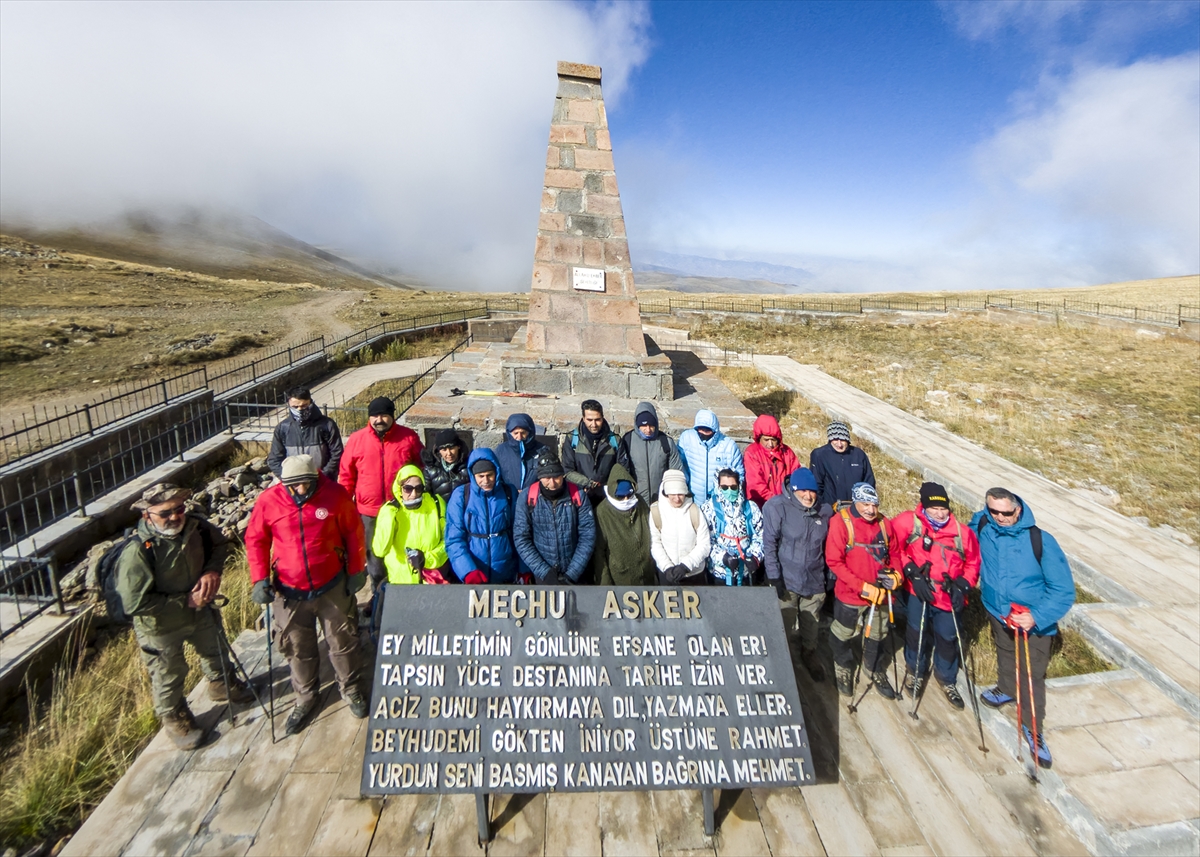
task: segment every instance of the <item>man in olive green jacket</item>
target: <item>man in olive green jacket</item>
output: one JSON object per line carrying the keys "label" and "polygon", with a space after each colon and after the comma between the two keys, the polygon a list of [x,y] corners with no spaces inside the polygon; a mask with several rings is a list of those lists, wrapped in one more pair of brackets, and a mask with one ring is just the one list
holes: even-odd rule
{"label": "man in olive green jacket", "polygon": [[[245,702],[252,698],[247,687],[237,679],[220,646],[217,611],[210,606],[220,587],[221,575],[229,548],[228,540],[218,529],[201,517],[186,514],[185,503],[191,491],[166,482],[149,487],[133,508],[142,512],[136,535],[119,555],[114,572],[116,589],[126,613],[131,616],[144,663],[150,675],[155,708],[169,736],[180,749],[191,750],[200,745],[205,733],[198,728],[184,697],[184,683],[188,671],[183,644],[188,641],[199,655],[201,667],[208,680],[208,694],[212,700]],[[229,675],[231,687],[222,678]]]}

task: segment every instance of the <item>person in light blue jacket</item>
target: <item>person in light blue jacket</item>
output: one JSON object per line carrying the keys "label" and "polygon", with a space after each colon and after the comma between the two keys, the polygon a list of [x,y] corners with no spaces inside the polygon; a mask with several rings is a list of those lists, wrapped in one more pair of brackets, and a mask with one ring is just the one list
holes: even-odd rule
{"label": "person in light blue jacket", "polygon": [[[991,488],[985,495],[985,509],[975,513],[970,526],[978,535],[982,562],[980,587],[983,605],[988,613],[997,654],[998,684],[980,695],[981,701],[995,709],[1012,702],[1019,693],[1022,703],[1022,730],[1031,753],[1041,767],[1050,768],[1052,758],[1044,740],[1045,676],[1058,623],[1075,603],[1075,588],[1068,560],[1055,538],[1037,527],[1032,510],[1016,495],[1005,488]],[[1033,680],[1033,706],[1029,705],[1027,669]],[[1032,731],[1034,713],[1037,727],[1036,746]],[[1020,688],[1015,670],[1020,669]]]}
{"label": "person in light blue jacket", "polygon": [[742,453],[736,442],[721,432],[717,416],[711,410],[703,409],[696,414],[693,427],[682,433],[678,442],[678,448],[686,463],[689,480],[689,486],[695,502],[700,505],[706,502],[718,485],[717,474],[724,469],[730,469],[737,473],[741,482],[745,482],[745,470]]}

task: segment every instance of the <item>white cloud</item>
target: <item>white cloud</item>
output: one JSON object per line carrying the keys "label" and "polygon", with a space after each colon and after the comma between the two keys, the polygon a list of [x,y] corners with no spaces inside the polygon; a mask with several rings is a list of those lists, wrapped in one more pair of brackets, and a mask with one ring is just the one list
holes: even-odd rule
{"label": "white cloud", "polygon": [[3,217],[64,221],[103,218],[137,206],[206,205],[250,211],[304,238],[380,258],[435,281],[485,288],[524,288],[528,282],[557,59],[603,65],[606,98],[612,105],[649,54],[649,10],[641,3],[104,3],[22,3],[4,2],[0,32],[0,186]]}

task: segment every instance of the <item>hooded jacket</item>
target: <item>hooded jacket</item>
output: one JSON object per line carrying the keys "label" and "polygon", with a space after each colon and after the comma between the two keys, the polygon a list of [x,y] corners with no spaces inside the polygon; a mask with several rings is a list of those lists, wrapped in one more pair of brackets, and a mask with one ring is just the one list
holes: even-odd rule
{"label": "hooded jacket", "polygon": [[287,457],[304,454],[311,455],[319,470],[331,479],[337,480],[343,449],[343,444],[337,424],[321,412],[317,405],[313,404],[301,420],[290,414],[278,424],[273,434],[271,447],[267,459],[267,465],[277,478],[281,477],[282,462]]}
{"label": "hooded jacket", "polygon": [[853,528],[854,547],[847,549],[849,537],[844,516],[839,513],[833,515],[828,526],[825,553],[826,563],[836,578],[834,593],[836,598],[845,604],[857,607],[865,606],[868,602],[861,597],[862,585],[868,583],[875,585],[880,571],[886,567],[894,570],[903,576],[899,545],[889,520],[880,514],[873,522],[864,521],[852,507],[846,511]]}
{"label": "hooded jacket", "polygon": [[875,487],[876,483],[869,459],[864,451],[852,445],[843,454],[835,451],[830,443],[811,451],[810,457],[810,467],[818,484],[819,502],[835,506],[838,501],[850,502],[853,485],[858,482],[865,482]]}
{"label": "hooded jacket", "polygon": [[[519,413],[510,415],[506,423],[506,438],[494,450],[494,458],[498,462],[500,479],[512,487],[514,497],[537,479],[537,469],[536,460],[539,453],[546,448],[545,444],[535,436],[535,424],[528,414]],[[521,444],[512,439],[511,432],[515,428],[525,428],[529,433],[529,439]]]}
{"label": "hooded jacket", "polygon": [[[703,409],[697,412],[693,428],[684,431],[680,437],[678,445],[681,454],[686,462],[690,488],[695,501],[702,504],[706,501],[717,484],[717,473],[722,469],[730,469],[738,473],[744,484],[745,470],[742,453],[735,441],[721,433],[717,416],[711,410]],[[706,442],[701,439],[694,427],[707,427],[714,431],[714,435]]]}
{"label": "hooded jacket", "polygon": [[407,558],[407,548],[424,552],[426,568],[443,568],[450,562],[445,549],[445,502],[437,495],[430,492],[423,492],[420,507],[409,509],[403,505],[402,484],[414,476],[424,479],[422,472],[416,465],[408,464],[400,469],[392,485],[393,499],[380,508],[371,545],[372,552],[384,561],[390,584],[416,584],[421,582],[420,573],[413,569]]}
{"label": "hooded jacket", "polygon": [[635,494],[636,503],[630,511],[622,511],[613,506],[609,498],[615,492],[617,482],[623,480],[634,481],[623,465],[617,464],[612,468],[606,488],[606,498],[595,509],[597,528],[596,540],[591,563],[595,580],[598,584],[626,586],[656,585],[657,578],[651,552],[649,509],[641,497]]}
{"label": "hooded jacket", "polygon": [[709,558],[709,571],[717,582],[726,582],[729,576],[729,570],[724,563],[725,555],[730,554],[738,556],[741,560],[754,559],[761,562],[764,555],[762,515],[758,505],[746,499],[739,486],[736,499],[732,502],[726,501],[715,491],[702,506],[701,510],[711,534],[711,544]]}
{"label": "hooded jacket", "polygon": [[[951,515],[946,524],[940,530],[935,529],[925,514],[922,506],[918,505],[916,509],[903,512],[892,520],[893,530],[900,545],[902,566],[910,561],[919,566],[930,562],[929,578],[936,584],[933,606],[944,611],[952,610],[951,600],[944,590],[943,580],[963,577],[972,588],[978,584],[980,572],[980,553],[978,540],[974,532]],[[928,536],[932,543],[928,551],[924,547],[924,536]],[[961,542],[962,554],[956,549],[956,539]],[[908,585],[909,594],[914,592],[910,581]],[[919,515],[920,535],[918,535],[917,519]]]}
{"label": "hooded jacket", "polygon": [[992,616],[1003,621],[1011,611],[1011,605],[1015,603],[1029,608],[1035,621],[1034,633],[1044,635],[1057,634],[1057,624],[1066,614],[1075,601],[1075,588],[1068,560],[1053,536],[1042,530],[1042,556],[1040,565],[1033,551],[1029,530],[1035,523],[1033,512],[1025,502],[1018,497],[1022,512],[1015,524],[1009,527],[998,527],[985,510],[977,512],[971,522],[970,529],[978,534],[982,564],[980,586],[983,605]]}
{"label": "hooded jacket", "polygon": [[[705,569],[711,545],[711,537],[705,518],[691,499],[686,497],[682,508],[676,508],[665,498],[654,505],[650,518],[651,550],[652,557],[659,570],[663,573],[678,563],[687,566],[691,575]],[[661,528],[654,526],[654,509],[661,521]],[[692,519],[694,513],[698,523],[693,528]],[[662,496],[661,484],[658,493]]]}
{"label": "hooded jacket", "polygon": [[[790,474],[800,467],[798,458],[790,447],[782,443],[782,433],[776,418],[768,414],[762,414],[756,420],[753,427],[754,442],[744,450],[747,497],[761,506],[770,499],[784,492]],[[769,450],[759,442],[764,436],[777,438],[781,443],[773,450]]]}
{"label": "hooded jacket", "polygon": [[[604,500],[603,487],[613,466],[618,463],[629,469],[628,453],[623,440],[612,431],[607,420],[603,421],[600,432],[594,435],[589,432],[581,419],[575,430],[563,437],[560,461],[565,471],[567,480],[587,490],[589,500],[594,504]],[[599,487],[589,490],[591,482],[599,483]]]}
{"label": "hooded jacket", "polygon": [[448,502],[453,490],[467,482],[470,477],[467,467],[467,456],[464,444],[459,438],[459,460],[447,469],[436,449],[424,449],[421,454],[423,473],[428,492],[436,494]]}
{"label": "hooded jacket", "polygon": [[252,584],[268,577],[272,571],[279,585],[295,590],[310,591],[326,588],[343,570],[350,574],[363,573],[366,563],[363,523],[351,498],[340,484],[320,473],[310,498],[298,506],[283,483],[277,483],[264,491],[255,502],[245,537],[246,550]]}
{"label": "hooded jacket", "polygon": [[586,492],[575,485],[579,505],[571,498],[571,484],[564,482],[562,495],[553,501],[539,482],[536,503],[531,506],[528,498],[534,486],[523,491],[517,501],[513,530],[514,543],[520,558],[539,583],[557,584],[560,577],[573,584],[583,582],[595,543],[596,529],[594,514]]}
{"label": "hooded jacket", "polygon": [[[518,573],[518,559],[512,540],[514,509],[517,493],[498,477],[492,492],[485,492],[472,480],[455,489],[447,506],[445,547],[455,573],[463,581],[472,570],[482,571],[491,583],[512,583]],[[491,449],[474,449],[468,458],[468,469],[479,460],[486,459],[496,465],[496,457]]]}
{"label": "hooded jacket", "polygon": [[401,467],[419,462],[423,447],[415,431],[398,423],[392,425],[382,438],[369,425],[351,434],[347,440],[340,460],[338,481],[354,499],[360,515],[377,516],[381,507],[392,498],[390,487]]}
{"label": "hooded jacket", "polygon": [[[657,411],[650,401],[639,402],[635,410],[634,424],[635,428],[625,433],[623,439],[628,455],[628,468],[638,486],[637,492],[648,505],[657,502],[663,473],[669,469],[681,470],[687,476],[687,467],[676,443],[659,429]],[[636,427],[638,415],[651,413],[656,433],[647,440]]]}
{"label": "hooded jacket", "polygon": [[825,556],[825,544],[833,511],[831,507],[818,501],[810,508],[805,508],[789,489],[770,499],[763,508],[764,530],[764,561],[766,577],[772,581],[782,578],[787,591],[804,596],[810,596],[825,592],[832,581],[828,574]]}

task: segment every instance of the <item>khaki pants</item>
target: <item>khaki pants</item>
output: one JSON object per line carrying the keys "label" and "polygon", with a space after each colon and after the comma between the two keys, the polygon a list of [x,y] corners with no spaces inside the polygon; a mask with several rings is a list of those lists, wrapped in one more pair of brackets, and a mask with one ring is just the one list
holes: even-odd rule
{"label": "khaki pants", "polygon": [[344,586],[338,584],[330,591],[309,601],[286,600],[278,593],[272,605],[274,638],[279,650],[289,661],[292,683],[298,702],[305,703],[313,699],[319,689],[319,657],[316,625],[321,622],[329,652],[329,658],[342,693],[359,683],[362,676],[362,655],[359,642],[356,604],[353,596],[348,595]]}
{"label": "khaki pants", "polygon": [[[193,621],[175,631],[167,633],[149,633],[140,627],[135,618],[135,635],[141,651],[142,660],[149,674],[155,710],[160,717],[172,711],[184,697],[184,687],[189,668],[185,658],[184,642],[190,643],[199,657],[202,672],[210,681],[222,680],[222,654],[213,608],[193,611],[195,617]],[[225,664],[232,679],[232,668]]]}
{"label": "khaki pants", "polygon": [[785,627],[789,630],[797,630],[802,650],[815,650],[817,645],[821,611],[825,600],[825,593],[807,596],[788,591],[786,600],[780,600],[781,609],[785,613]]}
{"label": "khaki pants", "polygon": [[[831,626],[831,647],[836,665],[852,671],[856,665],[856,659],[850,642],[862,632],[870,611],[870,606],[849,605],[835,598],[834,605],[834,617]],[[887,603],[886,599],[882,605],[876,605],[871,623],[870,637],[865,639],[863,645],[863,672],[874,675],[880,668],[880,644],[889,634]]]}

